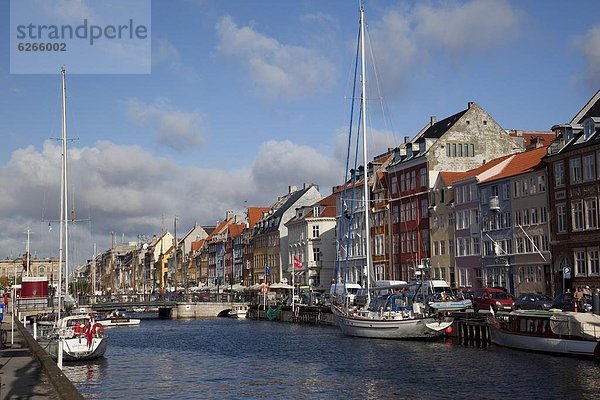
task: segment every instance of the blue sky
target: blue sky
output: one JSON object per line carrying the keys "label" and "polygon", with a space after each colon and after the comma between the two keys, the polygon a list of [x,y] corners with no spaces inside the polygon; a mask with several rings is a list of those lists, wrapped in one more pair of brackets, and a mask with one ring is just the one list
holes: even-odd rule
{"label": "blue sky", "polygon": [[[341,180],[344,133],[348,123],[351,74],[358,21],[358,1],[153,0],[152,5],[152,74],[71,75],[67,72],[69,126],[71,155],[72,193],[79,216],[92,220],[76,231],[83,258],[95,242],[101,250],[109,245],[111,232],[126,240],[135,240],[138,235],[160,233],[162,214],[168,230],[175,214],[180,216],[178,229],[187,230],[196,221],[207,224],[223,218],[228,208],[241,213],[245,205],[267,205],[291,186],[314,181],[325,195]],[[504,129],[547,130],[554,124],[567,122],[600,87],[600,4],[596,1],[513,1],[491,0],[414,2],[374,0],[366,2],[368,28],[389,123],[375,126],[372,153],[397,145],[404,136],[414,136],[434,115],[440,119],[465,109],[468,101],[478,102]],[[34,230],[32,250],[41,256],[55,255],[56,239],[44,221],[58,217],[58,142],[48,139],[60,136],[60,64],[53,75],[23,75],[9,74],[9,1],[0,2],[0,91],[1,146],[0,155],[0,257],[15,256],[23,250],[27,225]],[[94,1],[56,0],[56,10],[83,18],[97,7]]]}

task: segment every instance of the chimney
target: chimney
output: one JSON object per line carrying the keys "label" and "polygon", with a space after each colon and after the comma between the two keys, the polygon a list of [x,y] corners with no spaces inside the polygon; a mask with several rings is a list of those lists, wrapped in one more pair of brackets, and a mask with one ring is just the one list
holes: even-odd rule
{"label": "chimney", "polygon": [[288,188],[288,192],[289,194],[293,193],[297,191],[297,187],[293,185],[290,185]]}
{"label": "chimney", "polygon": [[433,126],[437,121],[436,116],[431,116],[430,119],[430,126]]}
{"label": "chimney", "polygon": [[226,213],[226,220],[229,220],[233,218],[234,216],[234,212],[231,210],[227,210]]}
{"label": "chimney", "polygon": [[409,136],[404,136],[404,144],[407,144],[409,140]]}
{"label": "chimney", "polygon": [[474,104],[474,102],[470,101],[468,103],[468,109],[470,109]]}

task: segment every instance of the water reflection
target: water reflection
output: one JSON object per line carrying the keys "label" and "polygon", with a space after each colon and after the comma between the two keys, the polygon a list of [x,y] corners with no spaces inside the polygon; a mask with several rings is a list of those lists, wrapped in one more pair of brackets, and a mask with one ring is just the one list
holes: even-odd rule
{"label": "water reflection", "polygon": [[521,398],[590,398],[600,391],[598,379],[599,365],[589,361],[526,353],[497,347],[480,348],[457,345],[450,342],[410,342],[362,339],[343,336],[338,329],[248,320],[207,319],[182,321],[144,320],[139,328],[123,328],[111,330],[109,346],[105,358],[92,363],[68,364],[64,372],[87,398],[117,399],[130,398],[233,398],[256,399],[293,397],[297,399],[326,398],[340,399],[439,398],[441,394],[450,394],[454,397]]}

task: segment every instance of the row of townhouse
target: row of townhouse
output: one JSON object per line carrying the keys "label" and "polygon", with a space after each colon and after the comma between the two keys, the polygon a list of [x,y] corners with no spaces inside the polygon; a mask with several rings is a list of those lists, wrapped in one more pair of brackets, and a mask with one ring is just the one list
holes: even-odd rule
{"label": "row of townhouse", "polygon": [[[576,286],[600,287],[600,240],[598,206],[600,191],[600,91],[583,108],[569,123],[554,126],[550,132],[504,131],[476,104],[470,102],[467,109],[438,122],[434,118],[415,138],[388,152],[394,158],[383,167],[377,162],[367,167],[373,212],[370,244],[374,255],[374,274],[376,279],[413,280],[424,274],[447,282],[457,288],[476,288],[486,286],[502,286],[516,294],[526,292],[557,293]],[[346,256],[355,262],[354,272],[339,278],[359,282],[365,277],[364,249],[349,245]],[[338,205],[338,216],[347,208],[347,196]],[[353,186],[365,184],[362,176]]]}
{"label": "row of townhouse", "polygon": [[[182,238],[176,240],[168,231],[146,244],[136,244],[132,256],[113,248],[103,256],[98,277],[104,290],[129,286],[133,291],[141,288],[188,285],[209,286],[265,283],[295,283],[325,292],[333,281],[363,283],[366,276],[366,239],[364,218],[367,208],[372,217],[369,247],[373,257],[373,275],[376,280],[412,280],[426,275],[445,280],[456,288],[476,288],[484,286],[502,286],[514,293],[534,291],[554,294],[572,286],[600,286],[600,239],[598,208],[600,169],[600,96],[598,92],[569,123],[554,126],[550,132],[506,131],[476,103],[469,102],[466,109],[439,121],[434,117],[412,138],[374,158],[367,166],[351,171],[345,185],[334,187],[330,195],[323,199],[316,185],[306,184],[300,189],[290,185],[288,192],[266,207],[248,207],[244,219],[227,212],[225,220],[211,228],[196,226]],[[367,184],[372,202],[365,208],[363,188]],[[342,270],[338,266],[346,260],[350,268]]]}

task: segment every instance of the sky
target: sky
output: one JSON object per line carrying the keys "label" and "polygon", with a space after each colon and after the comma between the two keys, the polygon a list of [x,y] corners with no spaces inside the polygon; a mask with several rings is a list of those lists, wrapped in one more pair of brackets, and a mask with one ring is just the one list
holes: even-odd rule
{"label": "sky", "polygon": [[[342,182],[358,21],[358,0],[152,0],[151,5],[151,74],[70,74],[67,66],[68,114],[70,197],[78,222],[72,227],[72,257],[80,261],[109,248],[113,239],[117,244],[160,233],[163,228],[173,232],[175,215],[179,236],[196,223],[214,225],[230,209],[241,215],[246,206],[268,206],[291,185],[318,184],[323,195],[331,194],[331,187]],[[570,120],[600,88],[600,3],[594,0],[514,0],[409,1],[373,0],[365,2],[368,37],[376,71],[368,81],[380,89],[375,96],[385,117],[373,126],[369,151],[370,157],[402,142],[404,136],[412,137],[434,117],[441,119],[465,109],[471,100],[479,104],[505,129],[543,131]],[[10,74],[9,0],[0,1],[0,235],[0,258],[15,258],[24,252],[28,228],[31,232],[30,250],[37,257],[55,257],[58,253],[59,193],[61,113],[59,64],[55,74]],[[89,0],[56,0],[52,12],[80,19],[93,14],[99,3]]]}

